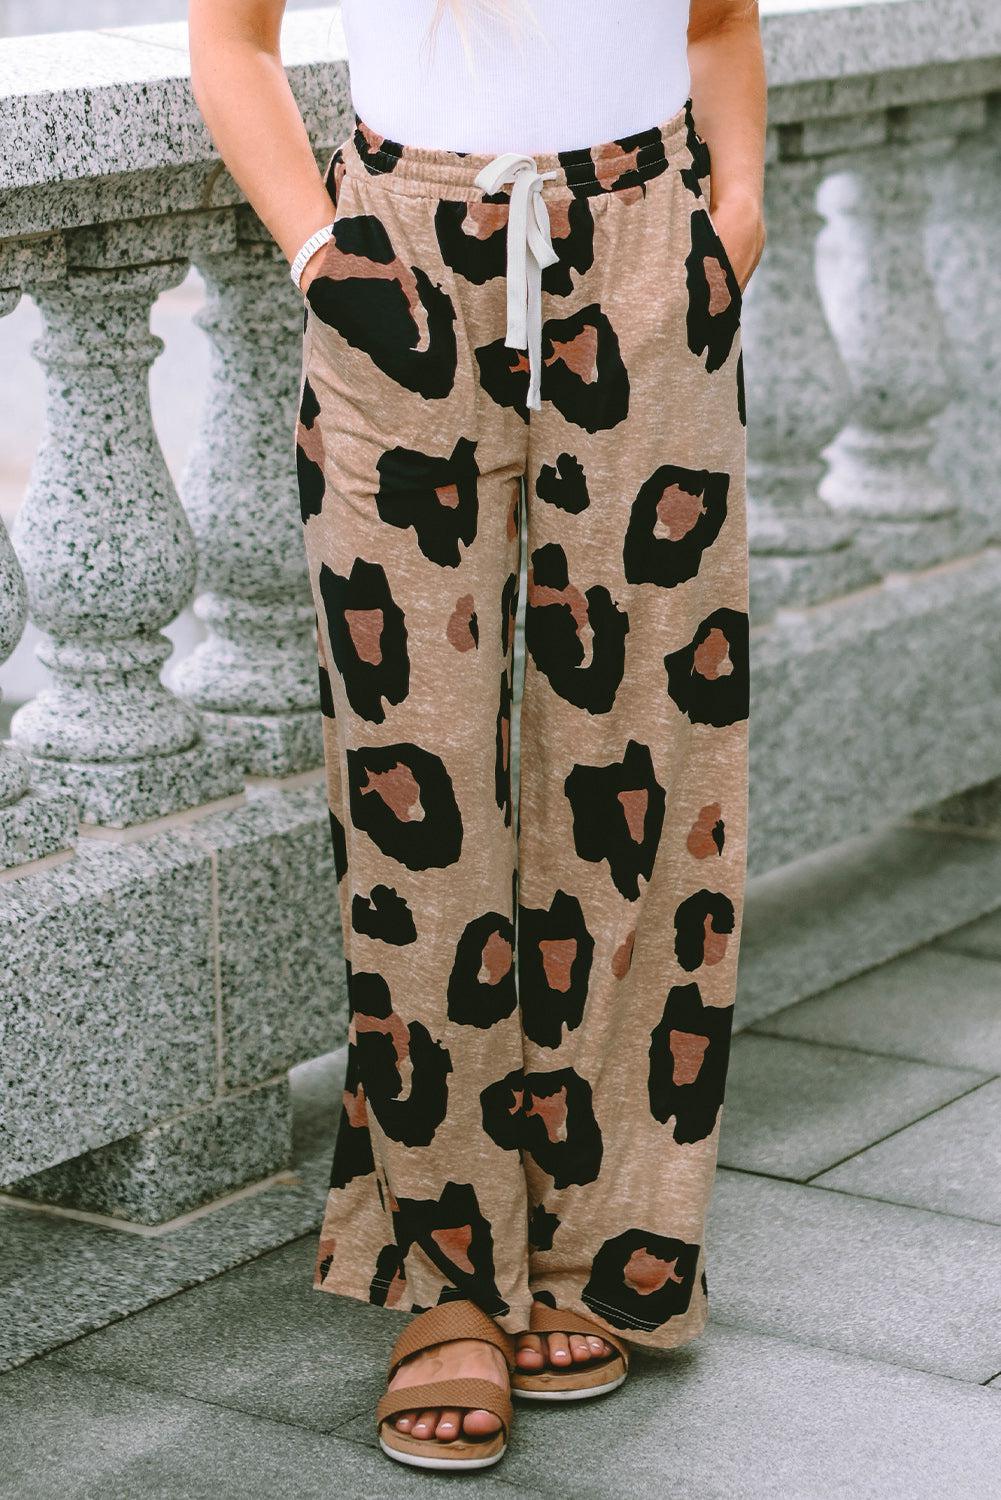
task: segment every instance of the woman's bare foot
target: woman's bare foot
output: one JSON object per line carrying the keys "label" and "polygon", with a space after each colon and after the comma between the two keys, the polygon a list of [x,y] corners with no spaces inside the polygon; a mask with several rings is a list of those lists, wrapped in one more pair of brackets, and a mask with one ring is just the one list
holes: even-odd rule
{"label": "woman's bare foot", "polygon": [[[506,1390],[510,1387],[507,1365],[499,1349],[484,1341],[471,1339],[453,1341],[416,1354],[403,1363],[390,1381],[389,1389],[394,1390],[444,1379],[469,1378],[486,1379]],[[501,1428],[500,1420],[491,1412],[484,1410],[425,1409],[402,1413],[392,1419],[396,1430],[419,1439],[435,1438],[446,1443],[462,1435],[486,1439]]]}
{"label": "woman's bare foot", "polygon": [[553,1333],[542,1336],[525,1332],[516,1337],[516,1362],[518,1369],[535,1375],[545,1369],[566,1369],[608,1357],[613,1351],[611,1346],[600,1337],[573,1333]]}

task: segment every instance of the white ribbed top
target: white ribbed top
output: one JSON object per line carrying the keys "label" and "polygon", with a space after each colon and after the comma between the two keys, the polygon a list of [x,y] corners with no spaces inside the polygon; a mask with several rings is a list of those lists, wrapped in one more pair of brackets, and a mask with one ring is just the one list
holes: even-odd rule
{"label": "white ribbed top", "polygon": [[451,12],[447,9],[432,42],[427,39],[436,0],[342,0],[354,108],[366,125],[397,142],[421,147],[493,154],[511,150],[533,154],[584,147],[620,138],[667,121],[683,106],[688,95],[687,31],[690,0],[506,0],[513,20],[505,20],[478,0],[464,0],[468,34],[468,57]]}

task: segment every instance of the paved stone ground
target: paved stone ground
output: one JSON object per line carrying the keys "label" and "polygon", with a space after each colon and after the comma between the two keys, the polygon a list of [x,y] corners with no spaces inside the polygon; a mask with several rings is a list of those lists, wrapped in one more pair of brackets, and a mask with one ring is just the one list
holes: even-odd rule
{"label": "paved stone ground", "polygon": [[398,1317],[311,1291],[312,1234],[62,1346],[0,1378],[0,1494],[23,1500],[104,1497],[374,1497],[436,1494],[449,1484],[470,1495],[628,1497],[664,1494],[689,1500],[810,1500],[814,1497],[995,1500],[1001,1472],[1001,912],[769,1018],[736,1037],[712,1228],[710,1287],[714,1322],[701,1341],[668,1357],[639,1356],[626,1388],[611,1399],[568,1410],[521,1408],[508,1456],[485,1477],[442,1479],[392,1467],[374,1446],[371,1415]]}

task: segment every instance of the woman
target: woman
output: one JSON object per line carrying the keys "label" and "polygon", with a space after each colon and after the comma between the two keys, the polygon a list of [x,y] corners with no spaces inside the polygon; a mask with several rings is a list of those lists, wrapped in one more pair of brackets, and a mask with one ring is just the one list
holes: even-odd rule
{"label": "woman", "polygon": [[[747,595],[740,297],[761,252],[765,89],[756,5],[736,0],[562,0],[343,0],[356,127],[320,175],[280,63],[281,0],[191,0],[195,94],[227,165],[287,256],[306,301],[304,370],[297,436],[302,519],[316,609],[328,790],[351,995],[348,1078],[316,1281],[322,1288],[410,1312],[377,1414],[383,1450],[418,1467],[481,1467],[500,1458],[511,1422],[508,1388],[535,1399],[576,1399],[621,1385],[631,1344],[670,1348],[696,1336],[707,1318],[704,1236],[726,1068],[743,896],[746,841]],[[513,818],[510,766],[514,628],[522,531],[527,528],[528,579],[519,808]]]}

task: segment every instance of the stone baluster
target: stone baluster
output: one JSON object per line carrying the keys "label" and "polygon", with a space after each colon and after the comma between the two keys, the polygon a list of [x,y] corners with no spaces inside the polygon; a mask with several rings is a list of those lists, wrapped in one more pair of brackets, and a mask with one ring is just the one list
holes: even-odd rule
{"label": "stone baluster", "polygon": [[[38,795],[30,787],[30,765],[19,751],[0,741],[0,870],[8,869],[70,847],[75,839],[77,822],[76,805],[70,797]],[[23,573],[5,528],[0,520],[0,663],[8,658],[19,642],[27,619],[27,589]],[[0,289],[0,319],[12,311],[20,299],[19,288]]]}
{"label": "stone baluster", "polygon": [[925,140],[918,115],[913,130],[907,115],[894,122],[886,145],[841,159],[820,190],[819,205],[828,222],[819,239],[819,278],[828,316],[849,374],[852,390],[851,418],[828,451],[830,467],[820,492],[837,513],[858,519],[857,543],[880,574],[929,566],[969,550],[970,530],[955,491],[930,463],[936,420],[951,398],[955,377],[951,349],[930,276],[924,234],[932,191],[953,142],[948,136]]}
{"label": "stone baluster", "polygon": [[210,735],[222,737],[249,773],[284,776],[322,763],[322,745],[315,670],[315,621],[302,540],[292,444],[301,363],[302,301],[289,281],[286,263],[258,223],[245,210],[240,217],[240,241],[234,251],[197,258],[208,289],[207,307],[198,320],[212,342],[210,386],[200,431],[180,490],[198,543],[201,593],[194,608],[209,630],[206,638],[181,664],[171,680],[175,690],[201,711]]}
{"label": "stone baluster", "polygon": [[842,594],[872,579],[872,569],[852,543],[857,524],[851,517],[835,515],[817,492],[826,468],[821,454],[846,420],[850,398],[848,380],[820,301],[815,270],[816,240],[822,221],[814,205],[823,167],[815,160],[773,160],[767,169],[765,199],[769,243],[749,286],[742,314],[747,387],[748,441],[749,540],[751,552],[751,614],[757,623],[768,619],[778,607],[799,607]]}
{"label": "stone baluster", "polygon": [[67,269],[63,277],[31,285],[46,325],[35,351],[47,377],[46,430],[13,536],[26,577],[32,618],[45,634],[38,654],[54,682],[13,716],[13,742],[31,758],[33,782],[73,793],[84,821],[121,827],[242,789],[240,776],[221,748],[205,744],[198,713],[167,691],[158,674],[172,647],[161,630],[188,601],[195,579],[195,545],[153,430],[148,397],[148,368],[162,346],[148,328],[153,300],[184,275],[188,222],[155,220],[68,232]]}
{"label": "stone baluster", "polygon": [[998,190],[998,164],[1001,159],[1001,101],[996,99],[989,115],[982,100],[961,101],[967,110],[966,131],[942,168],[933,201],[929,227],[929,258],[936,289],[955,351],[959,385],[938,424],[937,463],[979,526],[983,540],[1001,541],[1001,423],[998,419],[998,386],[1001,375],[1001,201]]}

